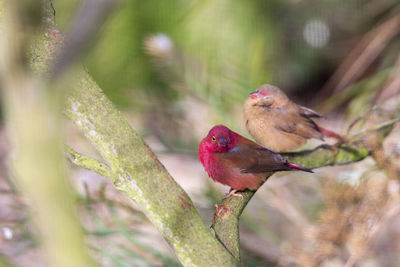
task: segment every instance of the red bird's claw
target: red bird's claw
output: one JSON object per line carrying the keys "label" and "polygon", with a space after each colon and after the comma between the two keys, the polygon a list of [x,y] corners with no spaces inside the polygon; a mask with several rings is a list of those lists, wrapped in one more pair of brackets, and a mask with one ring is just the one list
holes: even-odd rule
{"label": "red bird's claw", "polygon": [[243,195],[242,195],[238,193],[235,193],[238,191],[233,189],[228,192],[230,193],[225,194],[223,198],[224,199],[229,198],[227,197],[234,196],[241,197],[243,200]]}

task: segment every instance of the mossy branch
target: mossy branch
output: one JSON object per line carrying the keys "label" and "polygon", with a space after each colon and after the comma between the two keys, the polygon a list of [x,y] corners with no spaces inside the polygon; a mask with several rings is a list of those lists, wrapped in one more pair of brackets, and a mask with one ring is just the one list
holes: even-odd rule
{"label": "mossy branch", "polygon": [[68,146],[65,146],[66,155],[69,160],[76,165],[95,172],[105,177],[112,179],[112,173],[110,168],[106,164],[95,159],[84,155],[77,152]]}
{"label": "mossy branch", "polygon": [[66,112],[67,116],[81,129],[87,138],[91,141],[110,167],[112,173],[110,176],[116,188],[124,192],[137,203],[149,219],[161,232],[175,250],[181,262],[185,265],[205,266],[209,265],[228,266],[236,265],[235,260],[213,236],[202,220],[189,197],[170,175],[141,137],[133,130],[129,124],[106,97],[97,85],[85,71],[81,71],[78,78],[80,82],[76,86],[77,90],[68,98]]}
{"label": "mossy branch", "polygon": [[[312,169],[327,166],[348,164],[359,161],[369,156],[371,152],[366,143],[366,136],[371,131],[375,131],[384,137],[388,135],[393,128],[395,123],[400,119],[395,119],[382,124],[373,129],[354,135],[348,143],[341,145],[337,148],[333,148],[326,145],[322,145],[311,150],[283,154],[286,159],[290,162],[298,164]],[[241,193],[243,198],[232,196],[225,199],[219,204],[214,218],[212,227],[217,237],[238,261],[240,261],[239,232],[239,219],[244,209],[256,192],[247,190]]]}
{"label": "mossy branch", "polygon": [[[132,128],[127,121],[104,94],[86,70],[80,68],[74,73],[69,81],[62,84],[74,88],[73,92],[67,97],[65,113],[95,146],[108,166],[102,163],[67,149],[68,156],[75,163],[97,172],[112,179],[116,188],[122,191],[137,204],[148,218],[159,230],[174,249],[181,263],[186,266],[236,266],[238,263],[213,235],[209,228],[205,225],[186,192],[178,185],[141,137]],[[39,72],[48,72],[54,56],[63,45],[64,37],[60,31],[50,25],[45,35],[39,38],[31,54],[33,69]]]}

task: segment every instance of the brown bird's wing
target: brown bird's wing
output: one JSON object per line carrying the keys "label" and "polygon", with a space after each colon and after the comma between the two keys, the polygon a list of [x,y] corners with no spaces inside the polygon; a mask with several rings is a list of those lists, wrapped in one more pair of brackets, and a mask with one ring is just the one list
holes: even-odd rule
{"label": "brown bird's wing", "polygon": [[277,171],[284,170],[292,170],[292,168],[287,164],[287,160],[279,154],[255,144],[244,144],[246,145],[236,147],[232,149],[225,153],[221,153],[225,160],[232,163],[228,165],[234,166],[239,169],[243,173],[264,173]]}
{"label": "brown bird's wing", "polygon": [[302,113],[302,109],[296,105],[273,109],[272,112],[276,114],[271,114],[279,119],[279,123],[275,124],[275,127],[279,130],[292,134],[298,135],[308,139],[310,138],[314,138],[323,140],[323,135],[318,128],[317,124],[311,119],[306,115]]}
{"label": "brown bird's wing", "polygon": [[300,107],[300,111],[301,115],[305,116],[309,118],[321,118],[325,119],[326,117],[309,108],[302,106],[298,106]]}

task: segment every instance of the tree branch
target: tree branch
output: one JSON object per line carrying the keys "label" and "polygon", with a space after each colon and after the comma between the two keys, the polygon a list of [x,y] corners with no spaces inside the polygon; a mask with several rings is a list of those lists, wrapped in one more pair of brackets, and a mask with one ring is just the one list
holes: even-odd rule
{"label": "tree branch", "polygon": [[[393,128],[395,123],[400,119],[394,119],[380,125],[374,129],[355,134],[352,139],[348,144],[344,144],[338,147],[336,151],[328,146],[322,145],[312,150],[281,154],[290,162],[302,165],[312,169],[326,166],[347,164],[359,161],[369,156],[370,152],[365,140],[367,135],[370,131],[376,131],[383,136],[387,136]],[[247,190],[241,193],[243,198],[232,196],[223,200],[217,209],[214,218],[212,227],[218,240],[225,246],[238,261],[240,261],[239,230],[239,219],[244,209],[256,192]]]}
{"label": "tree branch", "polygon": [[44,77],[33,74],[26,57],[32,43],[36,36],[42,29],[42,1],[0,1],[1,23],[0,28],[0,66],[1,98],[5,114],[7,132],[13,148],[12,159],[12,170],[21,190],[29,200],[32,211],[31,215],[37,229],[42,253],[46,260],[46,265],[53,266],[94,266],[95,263],[88,254],[84,240],[84,234],[76,214],[76,207],[71,187],[69,186],[65,160],[63,152],[63,120],[60,109],[63,92],[56,90],[53,85],[48,83]]}
{"label": "tree branch", "polygon": [[[178,185],[141,137],[135,132],[126,120],[103,93],[89,74],[81,68],[75,74],[68,86],[76,88],[67,100],[65,113],[83,132],[99,152],[110,168],[110,172],[105,172],[112,180],[116,188],[122,191],[138,205],[148,218],[159,230],[174,249],[181,263],[186,266],[236,266],[238,263],[213,235],[209,229],[204,223],[186,192]],[[63,44],[64,36],[55,28],[49,28],[47,34],[40,39],[31,54],[33,67],[35,70],[48,73],[48,67],[51,63],[55,53]],[[98,171],[106,171],[96,163],[80,156],[77,162]]]}
{"label": "tree branch", "polygon": [[71,148],[65,145],[65,149],[66,155],[69,160],[76,165],[95,172],[101,175],[110,179],[112,179],[112,174],[111,170],[106,164],[99,161],[95,159],[81,154],[75,151]]}
{"label": "tree branch", "polygon": [[113,173],[112,177],[115,187],[124,192],[139,205],[148,218],[161,232],[174,248],[181,262],[185,265],[205,266],[209,265],[228,266],[236,265],[235,261],[231,256],[212,235],[203,222],[189,197],[170,175],[151,150],[105,96],[97,85],[86,72],[82,71],[79,78],[80,82],[72,95],[68,98],[66,114],[84,133],[87,138],[91,141],[109,165]]}

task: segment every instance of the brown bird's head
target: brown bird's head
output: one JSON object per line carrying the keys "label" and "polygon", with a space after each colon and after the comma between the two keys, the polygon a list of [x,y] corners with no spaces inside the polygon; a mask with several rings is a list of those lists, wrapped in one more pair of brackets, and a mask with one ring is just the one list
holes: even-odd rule
{"label": "brown bird's head", "polygon": [[249,94],[249,95],[246,100],[245,105],[252,106],[256,106],[265,108],[268,107],[280,107],[286,105],[289,100],[285,93],[282,91],[277,87],[272,85],[265,84],[261,86],[260,86],[257,90]]}

